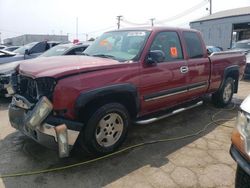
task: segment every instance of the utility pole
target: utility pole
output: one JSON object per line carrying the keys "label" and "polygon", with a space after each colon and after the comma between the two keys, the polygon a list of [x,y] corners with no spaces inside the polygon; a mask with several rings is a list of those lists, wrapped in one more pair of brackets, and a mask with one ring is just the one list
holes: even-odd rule
{"label": "utility pole", "polygon": [[67,33],[67,40],[69,40],[69,33]]}
{"label": "utility pole", "polygon": [[60,30],[60,36],[62,42],[62,30]]}
{"label": "utility pole", "polygon": [[150,19],[151,23],[152,28],[154,26],[154,22],[155,18],[152,18]]}
{"label": "utility pole", "polygon": [[78,39],[78,17],[76,17],[76,39]]}
{"label": "utility pole", "polygon": [[210,7],[209,9],[209,13],[211,16],[212,12],[212,0],[209,0]]}
{"label": "utility pole", "polygon": [[120,23],[122,17],[124,17],[120,15],[118,16],[117,17],[118,22],[117,23],[118,29],[120,29]]}

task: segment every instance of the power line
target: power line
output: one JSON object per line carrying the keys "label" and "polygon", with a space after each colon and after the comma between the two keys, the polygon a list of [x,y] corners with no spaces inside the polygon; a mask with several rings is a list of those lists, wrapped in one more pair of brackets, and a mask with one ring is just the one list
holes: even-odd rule
{"label": "power line", "polygon": [[[203,0],[203,1],[192,7],[182,12],[181,13],[169,18],[155,22],[154,21],[155,19],[152,20],[152,18],[150,19],[151,23],[151,26],[155,24],[163,24],[163,23],[175,20],[187,15],[198,9],[202,7],[208,3],[208,1],[210,2],[210,0],[205,0]],[[148,25],[149,23],[150,22],[138,23],[132,22],[125,19],[122,20],[122,21],[127,24],[132,25],[139,26]]]}
{"label": "power line", "polygon": [[148,22],[142,23],[137,23],[129,21],[125,19],[122,20],[122,21],[127,24],[132,25],[142,26],[143,25],[148,25]]}
{"label": "power line", "polygon": [[105,28],[92,31],[84,33],[87,34],[85,33],[90,34],[91,34],[100,32],[112,29],[116,28],[114,27],[116,26],[112,26]]}
{"label": "power line", "polygon": [[169,18],[156,22],[157,24],[161,24],[167,22],[175,20],[187,15],[193,13],[193,11],[194,11],[202,7],[208,3],[208,1],[207,0],[203,0],[203,1],[196,5],[186,10],[181,13]]}

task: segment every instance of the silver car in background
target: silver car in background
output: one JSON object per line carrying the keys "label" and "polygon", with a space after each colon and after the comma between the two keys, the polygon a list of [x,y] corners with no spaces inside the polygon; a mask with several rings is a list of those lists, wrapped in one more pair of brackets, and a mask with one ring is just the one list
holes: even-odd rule
{"label": "silver car in background", "polygon": [[71,43],[65,44],[60,44],[52,48],[45,52],[41,55],[38,57],[49,57],[53,56],[70,55],[81,55],[84,51],[91,43],[92,42],[85,42],[81,44],[75,44]]}
{"label": "silver car in background", "polygon": [[2,51],[2,57],[0,54],[0,96],[4,96],[8,97],[7,93],[6,88],[9,84],[11,75],[15,72],[16,67],[20,64],[21,60],[30,59],[34,58],[40,55],[44,52],[53,47],[59,44],[61,42],[55,41],[44,41],[42,42],[33,42],[23,46],[17,49],[12,52]]}
{"label": "silver car in background", "polygon": [[245,78],[250,78],[250,39],[246,40],[239,41],[235,43],[234,44],[232,48],[232,50],[237,50],[244,51],[246,55],[247,63],[245,68],[244,77]]}

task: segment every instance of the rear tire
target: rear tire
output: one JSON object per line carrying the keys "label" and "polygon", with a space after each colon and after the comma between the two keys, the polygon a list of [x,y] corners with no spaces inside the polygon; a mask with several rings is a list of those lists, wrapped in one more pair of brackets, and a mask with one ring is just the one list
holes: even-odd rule
{"label": "rear tire", "polygon": [[124,141],[127,135],[128,128],[130,123],[130,118],[129,114],[124,106],[118,103],[108,103],[95,110],[93,114],[92,114],[87,122],[86,126],[80,135],[80,143],[83,149],[85,148],[92,153],[96,155],[103,155],[111,153],[115,151]]}
{"label": "rear tire", "polygon": [[224,107],[231,103],[232,98],[234,91],[234,81],[231,77],[227,77],[223,85],[220,90],[219,90],[215,93],[212,95],[212,99],[215,106],[220,107]]}
{"label": "rear tire", "polygon": [[250,188],[250,177],[238,164],[236,172],[235,184],[235,188]]}

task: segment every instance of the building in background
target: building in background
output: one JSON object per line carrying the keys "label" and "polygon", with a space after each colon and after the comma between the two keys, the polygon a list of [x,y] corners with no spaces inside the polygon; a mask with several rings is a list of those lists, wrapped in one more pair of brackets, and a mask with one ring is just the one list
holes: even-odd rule
{"label": "building in background", "polygon": [[66,35],[42,35],[30,34],[27,34],[23,35],[11,38],[4,39],[4,44],[7,45],[12,45],[19,46],[27,44],[32,42],[49,41],[58,41],[67,42],[68,40],[68,36]]}
{"label": "building in background", "polygon": [[231,48],[232,44],[237,41],[246,39],[250,39],[250,6],[246,7],[234,9],[218,12],[191,22],[190,23],[190,27],[194,29],[199,30],[202,34],[207,45],[217,46],[221,47],[225,50],[226,49]]}

